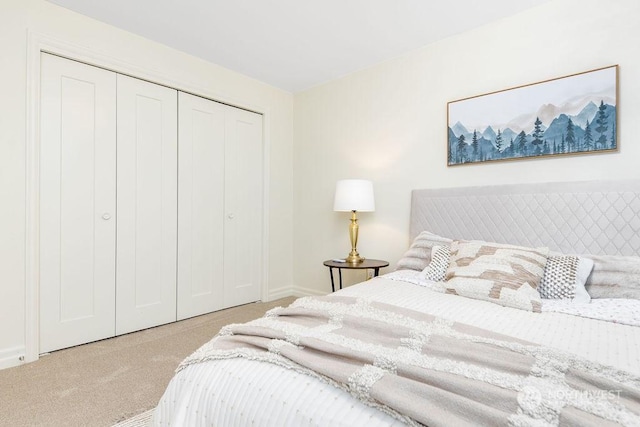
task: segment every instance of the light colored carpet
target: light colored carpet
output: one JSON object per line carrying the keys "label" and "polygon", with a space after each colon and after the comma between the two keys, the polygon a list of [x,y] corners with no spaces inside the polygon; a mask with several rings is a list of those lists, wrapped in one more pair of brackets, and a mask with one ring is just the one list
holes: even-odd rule
{"label": "light colored carpet", "polygon": [[42,357],[36,362],[0,371],[0,426],[111,426],[155,407],[180,361],[210,339],[226,324],[245,322],[261,316],[272,307],[289,305],[296,298],[290,297],[268,303],[257,303],[229,309],[166,325],[106,340],[58,351]]}

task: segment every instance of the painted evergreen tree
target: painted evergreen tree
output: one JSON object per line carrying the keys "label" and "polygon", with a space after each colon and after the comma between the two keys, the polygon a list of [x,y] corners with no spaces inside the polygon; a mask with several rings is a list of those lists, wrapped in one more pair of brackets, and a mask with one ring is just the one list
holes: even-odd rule
{"label": "painted evergreen tree", "polygon": [[541,128],[542,123],[537,116],[535,123],[534,121],[534,130],[532,134],[533,139],[531,143],[535,148],[536,155],[537,153],[538,155],[541,151],[540,145],[543,144],[542,138],[543,132]]}
{"label": "painted evergreen tree", "polygon": [[566,153],[565,137],[563,133],[562,136],[560,147],[560,153]]}
{"label": "painted evergreen tree", "polygon": [[545,138],[543,146],[543,153],[545,154],[549,154],[550,152],[550,148],[547,140]]}
{"label": "painted evergreen tree", "polygon": [[574,126],[572,121],[570,117],[567,124],[567,129],[566,137],[565,139],[567,148],[567,152],[575,152],[576,150],[576,144],[574,132]]}
{"label": "painted evergreen tree", "polygon": [[526,135],[524,131],[521,131],[518,135],[518,149],[520,156],[524,156],[527,154],[526,139]]}
{"label": "painted evergreen tree", "polygon": [[508,153],[508,157],[513,157],[515,154],[514,140],[513,137],[511,137],[509,146],[504,150]]}
{"label": "painted evergreen tree", "polygon": [[485,160],[484,155],[482,149],[482,147],[480,147],[479,150],[479,157],[480,161],[484,161]]}
{"label": "painted evergreen tree", "polygon": [[448,164],[452,164],[454,163],[453,156],[453,144],[449,143],[448,146]]}
{"label": "painted evergreen tree", "polygon": [[458,139],[457,143],[458,159],[457,163],[463,163],[467,160],[466,155],[467,155],[466,151],[467,145],[465,142],[465,138],[464,134],[461,134]]}
{"label": "painted evergreen tree", "polygon": [[607,122],[608,115],[606,113],[606,107],[601,99],[601,103],[598,108],[598,112],[596,118],[596,123],[597,127],[594,129],[601,135],[596,142],[596,148],[606,148],[606,136],[604,135],[608,129]]}
{"label": "painted evergreen tree", "polygon": [[584,139],[584,150],[587,151],[591,151],[593,148],[593,139],[591,131],[591,126],[588,120],[587,120],[585,128]]}
{"label": "painted evergreen tree", "polygon": [[616,148],[616,127],[615,120],[614,123],[612,125],[612,130],[610,143],[610,147],[611,149]]}
{"label": "painted evergreen tree", "polygon": [[553,152],[554,154],[557,153],[558,148],[557,147],[555,138],[554,137],[553,144]]}
{"label": "painted evergreen tree", "polygon": [[474,129],[472,140],[472,144],[471,145],[473,149],[473,159],[476,160],[478,159],[478,144],[477,131]]}
{"label": "painted evergreen tree", "polygon": [[500,155],[502,151],[503,138],[502,137],[501,131],[499,128],[496,137],[495,145],[498,152],[498,155]]}

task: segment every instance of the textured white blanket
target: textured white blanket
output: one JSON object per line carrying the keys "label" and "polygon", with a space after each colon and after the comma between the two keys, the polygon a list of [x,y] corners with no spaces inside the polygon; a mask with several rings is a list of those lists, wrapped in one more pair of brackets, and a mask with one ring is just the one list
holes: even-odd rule
{"label": "textured white blanket", "polygon": [[[240,426],[250,425],[273,426],[395,426],[401,423],[378,410],[367,407],[344,391],[313,378],[261,362],[236,359],[209,362],[188,367],[175,376],[155,412],[155,425],[209,425]],[[640,374],[640,328],[557,313],[533,313],[498,306],[494,304],[433,292],[410,283],[390,280],[384,276],[344,289],[337,295],[361,296],[488,329],[516,338],[534,342],[571,352],[591,360]],[[224,389],[223,395],[215,393]]]}
{"label": "textured white blanket", "polygon": [[329,296],[300,298],[288,307],[271,310],[265,317],[246,323],[227,326],[212,340],[186,359],[179,369],[212,360],[243,358],[266,362],[316,378],[345,390],[365,404],[381,410],[410,425],[537,425],[598,425],[605,420],[627,426],[640,425],[640,376],[586,360],[581,357],[422,313],[361,298]]}

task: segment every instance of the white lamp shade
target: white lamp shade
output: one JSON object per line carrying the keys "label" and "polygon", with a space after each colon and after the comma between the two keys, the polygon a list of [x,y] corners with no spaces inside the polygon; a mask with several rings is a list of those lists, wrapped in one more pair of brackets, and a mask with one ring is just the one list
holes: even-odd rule
{"label": "white lamp shade", "polygon": [[372,182],[367,180],[353,179],[339,180],[336,185],[334,204],[334,211],[355,211],[366,212],[375,210],[374,195]]}

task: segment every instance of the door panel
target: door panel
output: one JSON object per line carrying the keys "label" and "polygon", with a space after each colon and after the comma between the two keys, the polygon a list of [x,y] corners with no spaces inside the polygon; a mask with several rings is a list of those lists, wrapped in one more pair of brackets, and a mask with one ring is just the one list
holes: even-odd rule
{"label": "door panel", "polygon": [[213,101],[179,92],[179,130],[178,253],[178,320],[214,311],[223,308],[223,272],[224,204],[225,114],[226,106]]}
{"label": "door panel", "polygon": [[46,352],[108,337],[115,335],[115,284],[116,134],[116,73],[42,53],[41,98],[40,184],[40,352]]}
{"label": "door panel", "polygon": [[176,320],[176,256],[177,234],[177,91],[130,77],[118,75],[117,104],[118,129],[117,158],[118,222],[117,233],[116,334],[122,334]]}
{"label": "door panel", "polygon": [[262,115],[231,107],[226,111],[225,179],[224,294],[224,306],[229,307],[259,300],[261,295],[262,251],[262,196]]}

